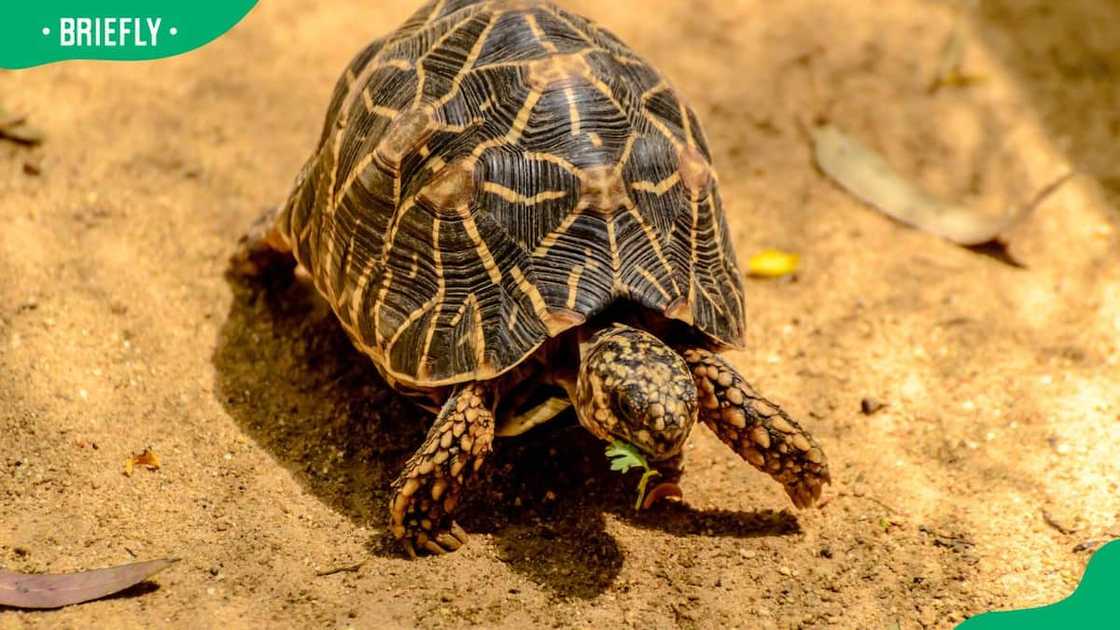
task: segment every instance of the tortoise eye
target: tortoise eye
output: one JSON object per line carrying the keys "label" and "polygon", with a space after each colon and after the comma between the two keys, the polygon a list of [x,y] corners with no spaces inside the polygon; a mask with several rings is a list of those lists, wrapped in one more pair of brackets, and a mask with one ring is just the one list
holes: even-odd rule
{"label": "tortoise eye", "polygon": [[636,416],[638,412],[637,406],[633,400],[634,399],[624,395],[619,397],[619,410],[624,417],[628,419]]}

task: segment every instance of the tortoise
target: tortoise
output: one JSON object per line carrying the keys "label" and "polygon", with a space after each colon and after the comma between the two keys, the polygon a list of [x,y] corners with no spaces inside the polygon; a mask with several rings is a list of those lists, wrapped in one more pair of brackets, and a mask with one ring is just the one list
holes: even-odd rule
{"label": "tortoise", "polygon": [[413,557],[418,550],[439,554],[457,549],[468,539],[453,514],[493,448],[495,436],[517,434],[574,406],[580,424],[599,439],[629,441],[666,473],[669,494],[679,494],[682,448],[698,418],[738,455],[782,484],[796,507],[811,506],[830,479],[826,458],[814,438],[779,407],[761,396],[719,352],[744,346],[744,288],[721,202],[710,151],[696,116],[667,80],[606,29],[544,0],[432,0],[391,34],[368,45],[350,63],[335,86],[316,149],[299,174],[287,202],[258,218],[231,259],[235,272],[254,277],[274,268],[303,267],[350,337],[392,387],[425,401],[437,414],[425,440],[392,485],[389,528]]}

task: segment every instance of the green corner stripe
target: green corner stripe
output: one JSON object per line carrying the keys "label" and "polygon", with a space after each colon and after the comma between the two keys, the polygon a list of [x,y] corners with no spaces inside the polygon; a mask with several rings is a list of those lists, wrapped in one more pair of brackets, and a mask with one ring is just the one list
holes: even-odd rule
{"label": "green corner stripe", "polygon": [[0,68],[20,69],[63,60],[82,59],[111,60],[147,60],[173,56],[201,47],[231,29],[252,9],[257,0],[223,0],[216,2],[183,0],[10,0],[0,12]]}
{"label": "green corner stripe", "polygon": [[969,619],[958,626],[958,630],[978,630],[1087,629],[1109,629],[1120,628],[1120,539],[1109,543],[1097,551],[1090,560],[1080,585],[1069,597],[1052,605],[1024,610],[985,613]]}

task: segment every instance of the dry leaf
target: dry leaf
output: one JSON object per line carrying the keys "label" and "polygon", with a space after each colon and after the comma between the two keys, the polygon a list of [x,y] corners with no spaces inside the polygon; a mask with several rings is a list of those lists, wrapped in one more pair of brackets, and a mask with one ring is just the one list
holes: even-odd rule
{"label": "dry leaf", "polygon": [[797,271],[799,264],[799,255],[774,249],[767,249],[759,252],[751,256],[748,261],[748,272],[750,276],[772,278],[788,275]]}
{"label": "dry leaf", "polygon": [[902,178],[880,155],[831,125],[812,128],[811,133],[815,146],[815,158],[822,171],[853,195],[899,221],[942,237],[961,245],[977,245],[991,241],[1023,219],[1047,196],[1075,173],[1068,173],[1046,187],[1027,206],[1000,217],[986,215],[958,204],[939,199]]}
{"label": "dry leaf", "polygon": [[929,87],[931,93],[935,92],[942,87],[961,87],[983,82],[985,78],[979,75],[965,73],[962,69],[966,44],[965,34],[962,26],[958,25],[949,36],[939,55],[938,67]]}
{"label": "dry leaf", "polygon": [[29,146],[40,144],[44,139],[44,133],[36,128],[27,124],[26,117],[10,114],[0,107],[0,140],[4,139]]}
{"label": "dry leaf", "polygon": [[117,593],[143,581],[175,563],[178,559],[161,559],[71,574],[51,575],[40,575],[24,574],[0,569],[0,605],[21,608],[47,609],[61,607],[93,600]]}
{"label": "dry leaf", "polygon": [[150,448],[146,448],[142,453],[132,456],[124,462],[124,474],[130,477],[135,467],[144,467],[152,471],[160,469],[160,462],[159,458]]}

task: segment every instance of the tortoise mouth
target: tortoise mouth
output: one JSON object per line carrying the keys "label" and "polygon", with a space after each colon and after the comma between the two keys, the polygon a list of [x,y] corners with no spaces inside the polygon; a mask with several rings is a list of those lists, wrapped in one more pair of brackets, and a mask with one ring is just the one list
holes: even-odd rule
{"label": "tortoise mouth", "polygon": [[649,439],[637,439],[625,431],[615,431],[599,437],[607,441],[617,440],[633,446],[651,463],[661,463],[672,460],[679,455],[683,448],[685,440],[658,439],[658,437],[666,438],[670,436],[660,436]]}

